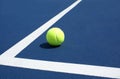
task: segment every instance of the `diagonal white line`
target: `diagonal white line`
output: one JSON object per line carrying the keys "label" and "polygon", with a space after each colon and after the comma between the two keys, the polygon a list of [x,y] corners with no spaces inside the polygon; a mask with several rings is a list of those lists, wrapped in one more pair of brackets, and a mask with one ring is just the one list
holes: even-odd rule
{"label": "diagonal white line", "polygon": [[73,64],[69,63],[55,62],[48,61],[36,60],[31,59],[15,58],[1,58],[0,61],[0,65],[4,65],[17,67],[26,68],[40,70],[52,71],[57,72],[67,73],[74,74],[86,75],[91,76],[105,77],[110,78],[115,78],[120,79],[120,68],[107,67],[101,66],[86,65],[82,64]]}
{"label": "diagonal white line", "polygon": [[44,32],[49,28],[60,19],[72,9],[79,3],[82,1],[80,0],[78,0],[76,1],[67,8],[58,14],[47,22],[41,26],[36,30],[30,34],[20,41],[6,51],[0,56],[7,57],[14,57],[18,54],[25,48],[30,44],[36,39]]}
{"label": "diagonal white line", "polygon": [[78,0],[76,1],[71,5],[67,8],[58,14],[47,22],[41,26],[36,30],[17,43],[9,49],[3,53],[0,57],[0,65],[4,65],[17,67],[33,69],[42,70],[58,72],[69,73],[73,74],[77,74],[93,76],[103,77],[114,78],[118,78],[120,79],[120,68],[108,67],[100,66],[96,66],[80,64],[65,63],[59,62],[44,61],[40,60],[25,59],[21,58],[13,58],[18,54],[31,43],[36,39],[45,31],[60,19],[67,13],[77,5],[81,0]]}

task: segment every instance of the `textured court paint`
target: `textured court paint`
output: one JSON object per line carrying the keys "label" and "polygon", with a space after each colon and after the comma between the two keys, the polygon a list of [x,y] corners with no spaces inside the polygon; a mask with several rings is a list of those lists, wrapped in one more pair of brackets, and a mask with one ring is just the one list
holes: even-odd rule
{"label": "textured court paint", "polygon": [[17,58],[1,58],[0,60],[0,64],[3,65],[11,66],[15,67],[26,68],[40,70],[50,71],[59,72],[65,73],[76,74],[85,75],[94,76],[103,77],[112,78],[116,78],[120,79],[120,68],[107,67],[101,66],[86,65],[84,64],[73,64],[69,63],[55,62],[48,61],[36,60],[31,59]]}
{"label": "textured court paint", "polygon": [[[55,62],[46,61],[38,60],[27,59],[19,58],[11,58],[17,55],[18,54],[38,37],[42,34],[42,31],[41,34],[40,34],[35,38],[33,37],[29,37],[29,36],[33,35],[32,34],[32,33],[21,41],[19,42],[15,45],[2,54],[1,58],[0,59],[0,64],[3,65],[18,67],[25,68],[33,69],[42,70],[50,71],[61,72],[67,73],[78,74],[86,75],[95,76],[105,77],[112,78],[120,78],[120,68],[109,67],[99,66],[88,65],[78,64],[63,63]],[[40,29],[44,30],[43,32],[49,28],[50,26],[44,29],[44,27],[43,26],[47,25],[48,24],[49,26],[49,22],[52,26],[51,22],[52,24],[53,20],[52,19],[43,25],[41,26],[43,27],[39,28]],[[64,15],[58,14],[62,16],[60,17],[59,18],[59,19],[55,18],[55,17],[58,17],[56,16],[54,17],[54,20],[57,22],[61,17],[65,15],[63,14]],[[26,39],[27,40],[28,40],[27,38],[31,39],[31,42],[25,41],[24,42],[22,41]],[[76,5],[78,4],[80,0],[78,0],[73,4]],[[40,30],[37,29],[36,31],[36,35],[39,30],[40,32]],[[23,43],[27,44],[24,46],[23,46],[24,44]],[[23,47],[21,48],[20,46],[22,45]],[[19,45],[18,46],[18,47],[15,46]],[[72,6],[71,9],[73,8]],[[12,52],[14,51],[15,53]],[[54,24],[56,22],[53,23]],[[33,33],[35,33],[34,31]],[[2,57],[3,55],[3,59]]]}
{"label": "textured court paint", "polygon": [[67,8],[58,14],[47,22],[41,26],[33,32],[17,43],[2,54],[1,56],[6,57],[14,57],[18,54],[30,44],[36,39],[49,28],[60,19],[71,10],[81,2],[81,0],[78,0],[76,1]]}

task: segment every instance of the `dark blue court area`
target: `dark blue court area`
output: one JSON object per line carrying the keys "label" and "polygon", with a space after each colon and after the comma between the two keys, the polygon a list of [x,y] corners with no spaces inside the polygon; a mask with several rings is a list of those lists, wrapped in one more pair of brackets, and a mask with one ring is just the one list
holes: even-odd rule
{"label": "dark blue court area", "polygon": [[64,44],[62,46],[54,48],[46,44],[46,37],[45,33],[41,36],[34,42],[19,54],[17,57],[21,57],[34,59],[38,59],[54,61],[65,62],[78,63],[96,65],[111,66],[116,67],[120,67],[120,43],[120,36],[119,38],[120,32],[120,25],[119,20],[120,22],[120,17],[119,13],[120,8],[117,4],[118,2],[113,1],[109,1],[109,3],[106,1],[85,1],[83,0],[83,2],[72,10],[71,12],[67,14],[59,21],[54,25],[53,26],[62,28],[65,33],[66,36]]}
{"label": "dark blue court area", "polygon": [[[52,27],[58,27],[62,29],[64,31],[65,35],[65,40],[63,44],[61,46],[57,47],[53,47],[49,46],[46,40],[46,33],[47,31],[43,33],[40,37],[33,42],[26,48],[20,53],[15,57],[19,58],[23,58],[32,59],[43,60],[59,62],[71,63],[82,64],[99,66],[112,67],[120,68],[120,0],[82,0],[82,2],[80,3],[68,13],[61,19],[55,23]],[[0,54],[4,53],[4,52],[19,41],[38,28],[43,24],[60,12],[69,6],[74,2],[77,0],[0,0]],[[110,78],[97,77],[80,75],[54,72],[35,70],[30,69],[13,67],[5,66],[0,65],[0,79],[54,79],[108,79]]]}

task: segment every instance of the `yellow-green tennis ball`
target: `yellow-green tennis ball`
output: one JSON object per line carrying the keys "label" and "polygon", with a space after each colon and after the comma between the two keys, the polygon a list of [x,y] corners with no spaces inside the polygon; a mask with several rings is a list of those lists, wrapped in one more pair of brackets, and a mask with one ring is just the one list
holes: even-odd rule
{"label": "yellow-green tennis ball", "polygon": [[64,41],[65,37],[64,33],[60,28],[54,27],[50,29],[49,29],[46,35],[47,42],[52,46],[57,46],[61,45]]}

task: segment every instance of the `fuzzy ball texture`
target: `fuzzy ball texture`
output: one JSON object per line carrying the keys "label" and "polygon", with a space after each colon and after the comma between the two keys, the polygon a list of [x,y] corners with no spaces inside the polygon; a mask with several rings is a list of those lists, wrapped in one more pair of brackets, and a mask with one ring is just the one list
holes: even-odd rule
{"label": "fuzzy ball texture", "polygon": [[64,33],[60,28],[54,27],[50,29],[49,29],[46,35],[47,42],[52,46],[57,46],[61,45],[64,41],[65,37]]}

